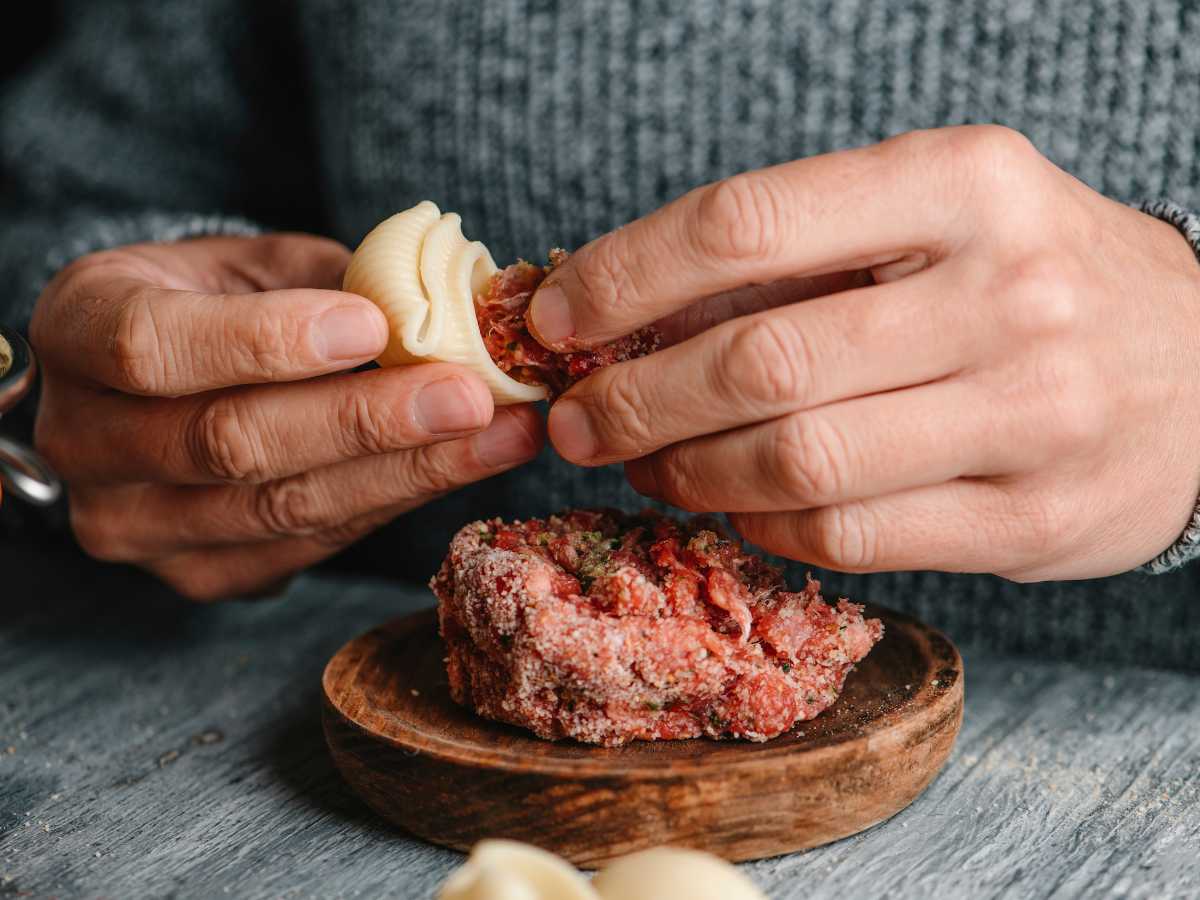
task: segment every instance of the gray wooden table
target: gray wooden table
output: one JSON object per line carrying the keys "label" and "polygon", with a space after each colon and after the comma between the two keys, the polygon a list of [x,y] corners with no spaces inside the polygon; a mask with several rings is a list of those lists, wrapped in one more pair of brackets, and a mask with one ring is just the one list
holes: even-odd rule
{"label": "gray wooden table", "polygon": [[[199,608],[172,599],[132,573],[93,566],[59,554],[9,546],[0,552],[0,693],[0,897],[428,897],[461,856],[411,839],[377,821],[343,786],[324,749],[319,721],[318,680],[324,663],[341,643],[382,619],[428,603],[426,593],[379,581],[307,576],[281,601]],[[830,847],[746,866],[771,898],[1199,897],[1200,893],[1200,677],[1142,669],[1101,670],[973,653],[967,648],[967,717],[957,748],[942,775],[916,803],[887,823]]]}

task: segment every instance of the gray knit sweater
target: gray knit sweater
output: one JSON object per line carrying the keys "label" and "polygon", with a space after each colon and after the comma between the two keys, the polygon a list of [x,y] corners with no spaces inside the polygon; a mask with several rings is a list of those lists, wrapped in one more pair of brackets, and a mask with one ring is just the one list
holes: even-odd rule
{"label": "gray knit sweater", "polygon": [[[1166,197],[1175,203],[1154,208],[1200,244],[1200,225],[1184,211],[1200,208],[1200,3],[1189,0],[700,0],[672,4],[651,0],[299,0],[289,3],[204,0],[110,3],[82,0],[69,5],[62,35],[0,94],[0,316],[24,324],[42,284],[60,265],[89,250],[141,240],[284,226],[328,233],[352,244],[384,216],[427,197],[463,214],[468,234],[486,242],[499,260],[541,256],[550,245],[575,246],[701,183],[745,169],[870,142],[913,128],[990,120],[1020,129],[1055,162],[1110,196],[1129,202]],[[914,611],[968,644],[1047,654],[1200,666],[1200,568],[1191,565],[1156,577],[1139,572],[1094,582],[1015,585],[996,578],[919,573],[825,578],[832,590]],[[398,574],[426,578],[456,526],[481,515],[531,515],[573,505],[642,505],[616,470],[577,470],[547,452],[536,464],[406,516],[373,545],[410,548],[389,567]],[[1159,567],[1183,562],[1200,537],[1192,532]]]}

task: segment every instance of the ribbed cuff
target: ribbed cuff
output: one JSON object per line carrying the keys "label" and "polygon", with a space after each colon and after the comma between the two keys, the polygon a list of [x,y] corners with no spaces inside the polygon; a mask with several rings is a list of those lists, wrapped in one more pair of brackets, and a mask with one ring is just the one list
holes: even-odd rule
{"label": "ribbed cuff", "polygon": [[[1200,499],[1198,499],[1189,522],[1179,538],[1164,552],[1140,568],[1144,573],[1157,574],[1166,573],[1200,557]],[[1142,211],[1174,226],[1190,244],[1200,263],[1200,216],[1172,202],[1165,200],[1145,201],[1141,206]]]}

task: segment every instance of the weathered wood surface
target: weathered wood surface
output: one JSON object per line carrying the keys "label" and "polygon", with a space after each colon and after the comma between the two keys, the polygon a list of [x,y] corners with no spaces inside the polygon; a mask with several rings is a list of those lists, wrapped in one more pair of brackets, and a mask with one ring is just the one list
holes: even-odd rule
{"label": "weathered wood surface", "polygon": [[[461,856],[413,840],[381,823],[342,785],[325,748],[320,725],[319,679],[324,663],[342,643],[372,625],[428,602],[424,593],[377,582],[309,578],[294,585],[285,601],[197,609],[165,597],[130,574],[47,557],[25,548],[0,549],[0,896],[73,897],[427,897]],[[941,777],[913,805],[883,825],[825,848],[747,865],[745,870],[775,899],[856,897],[1200,897],[1200,677],[1143,669],[1095,670],[1070,664],[983,656],[966,648],[967,714],[958,745]]]}
{"label": "weathered wood surface", "polygon": [[468,850],[481,839],[500,837],[536,844],[586,868],[598,868],[619,856],[676,842],[735,861],[761,859],[829,843],[881,822],[909,804],[933,779],[950,753],[963,713],[962,662],[949,639],[911,618],[886,609],[871,608],[885,625],[885,637],[849,678],[838,701],[820,717],[770,742],[692,740],[631,743],[615,749],[540,740],[523,730],[480,718],[451,700],[434,609],[399,617],[364,633],[339,650],[324,671],[325,734],[338,770],[371,808],[413,834],[449,848]]}

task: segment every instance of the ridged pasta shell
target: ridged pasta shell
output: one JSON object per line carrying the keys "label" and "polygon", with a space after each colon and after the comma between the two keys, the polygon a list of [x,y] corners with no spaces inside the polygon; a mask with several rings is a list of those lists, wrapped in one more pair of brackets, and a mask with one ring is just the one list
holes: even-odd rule
{"label": "ridged pasta shell", "polygon": [[731,864],[708,853],[672,847],[659,847],[621,857],[604,868],[593,880],[592,887],[603,900],[664,900],[668,898],[686,898],[690,900],[766,900],[764,894],[747,878]]}
{"label": "ridged pasta shell", "polygon": [[363,240],[349,262],[342,289],[365,297],[380,307],[389,322],[389,343],[376,362],[385,367],[437,361],[461,364],[475,371],[487,384],[498,406],[545,399],[547,389],[518,382],[497,368],[484,346],[477,322],[473,297],[499,269],[484,244],[466,240],[461,229],[461,218],[455,213],[442,214],[434,203],[425,201],[378,224]]}
{"label": "ridged pasta shell", "polygon": [[556,855],[527,844],[505,840],[484,840],[474,847],[466,863],[452,874],[440,891],[438,900],[600,900],[587,882],[569,863]]}

